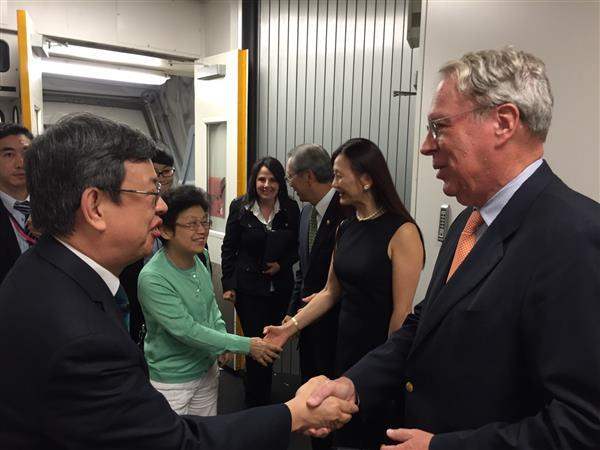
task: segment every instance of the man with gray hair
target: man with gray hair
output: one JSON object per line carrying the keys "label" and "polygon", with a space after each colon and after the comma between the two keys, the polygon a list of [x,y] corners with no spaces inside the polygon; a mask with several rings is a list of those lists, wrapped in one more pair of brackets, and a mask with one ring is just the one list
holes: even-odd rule
{"label": "man with gray hair", "polygon": [[511,47],[469,53],[442,66],[440,81],[428,117],[428,132],[420,151],[430,157],[445,192],[467,207],[455,220],[439,252],[426,297],[389,341],[363,358],[342,377],[319,386],[308,401],[312,407],[331,394],[349,400],[359,398],[361,411],[368,414],[389,396],[400,396],[404,428],[387,431],[393,443],[381,449],[483,450],[494,449],[599,449],[600,441],[600,207],[598,203],[566,187],[542,158],[552,113],[553,98],[543,61],[534,56]]}
{"label": "man with gray hair", "polygon": [[[317,144],[301,144],[290,151],[286,169],[288,182],[302,201],[307,203],[302,210],[299,231],[299,249],[300,269],[297,274],[294,289],[285,322],[305,304],[302,300],[322,290],[326,283],[335,241],[335,233],[340,222],[345,218],[350,216],[352,208],[341,206],[339,202],[339,195],[331,186],[333,174],[330,156],[324,148]],[[334,377],[335,354],[339,312],[339,304],[329,311],[318,321],[302,330],[299,341],[301,375],[303,383],[315,376],[322,374],[330,377]],[[312,439],[312,449],[331,449],[331,439]]]}

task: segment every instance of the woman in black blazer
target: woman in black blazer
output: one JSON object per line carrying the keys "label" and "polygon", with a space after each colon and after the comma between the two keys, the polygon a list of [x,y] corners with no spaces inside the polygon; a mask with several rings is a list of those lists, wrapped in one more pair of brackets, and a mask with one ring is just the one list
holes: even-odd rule
{"label": "woman in black blazer", "polygon": [[[256,162],[252,169],[246,194],[233,200],[230,206],[225,236],[222,246],[222,283],[224,299],[235,302],[245,336],[262,338],[264,326],[282,321],[292,292],[294,281],[292,266],[297,261],[299,217],[299,206],[288,196],[284,169],[279,161],[271,157],[266,157]],[[272,366],[264,367],[247,358],[246,365],[246,402],[248,406],[264,405],[270,402]]]}

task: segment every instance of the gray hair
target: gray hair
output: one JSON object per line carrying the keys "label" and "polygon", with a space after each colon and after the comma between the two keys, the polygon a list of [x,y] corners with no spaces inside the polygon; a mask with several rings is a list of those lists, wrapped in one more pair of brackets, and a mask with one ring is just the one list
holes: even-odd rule
{"label": "gray hair", "polygon": [[330,155],[327,152],[321,145],[315,144],[302,144],[297,146],[288,153],[288,157],[290,162],[290,167],[297,173],[309,170],[313,172],[318,182],[323,183],[329,183],[333,178],[333,173]]}
{"label": "gray hair", "polygon": [[467,53],[459,60],[452,60],[443,65],[439,72],[446,76],[452,76],[456,79],[458,91],[465,95],[470,97],[480,106],[494,106],[506,103],[512,103],[518,107],[522,121],[532,133],[544,142],[550,126],[552,115],[553,97],[544,62],[533,55],[510,46],[497,50],[485,50]]}

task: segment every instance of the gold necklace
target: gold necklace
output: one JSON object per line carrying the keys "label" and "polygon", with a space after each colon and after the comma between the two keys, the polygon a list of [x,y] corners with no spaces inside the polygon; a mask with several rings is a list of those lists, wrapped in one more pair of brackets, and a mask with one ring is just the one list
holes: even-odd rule
{"label": "gold necklace", "polygon": [[365,221],[373,219],[377,217],[382,214],[384,210],[383,208],[379,208],[373,213],[365,217],[360,217],[358,214],[358,212],[356,212],[356,217],[358,221]]}

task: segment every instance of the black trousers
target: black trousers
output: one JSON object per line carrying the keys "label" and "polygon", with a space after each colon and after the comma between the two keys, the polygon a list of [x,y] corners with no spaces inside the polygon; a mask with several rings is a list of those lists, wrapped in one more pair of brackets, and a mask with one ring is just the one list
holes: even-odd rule
{"label": "black trousers", "polygon": [[[252,295],[236,292],[236,310],[239,316],[245,337],[263,337],[263,328],[268,325],[279,325],[284,317],[291,292],[287,292],[283,295],[276,292],[266,296]],[[246,404],[250,407],[270,404],[272,379],[272,365],[265,367],[256,362],[253,358],[249,355],[246,359],[245,395]]]}
{"label": "black trousers", "polygon": [[[337,333],[339,314],[339,304],[338,304],[317,321],[303,329],[300,335],[299,346],[300,365],[302,381],[303,384],[311,378],[320,375],[324,375],[332,379],[336,378],[335,365],[336,357]],[[312,450],[327,450],[332,449],[333,439],[333,435],[331,434],[324,438],[311,438]]]}

